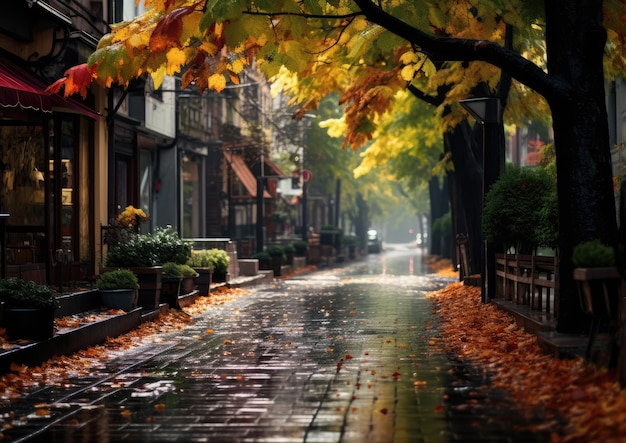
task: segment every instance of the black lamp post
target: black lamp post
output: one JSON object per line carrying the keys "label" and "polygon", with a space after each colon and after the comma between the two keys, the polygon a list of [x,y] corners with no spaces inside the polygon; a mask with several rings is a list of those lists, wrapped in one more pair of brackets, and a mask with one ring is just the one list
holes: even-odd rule
{"label": "black lamp post", "polygon": [[[485,196],[493,183],[497,180],[504,168],[504,150],[500,142],[500,134],[502,122],[500,99],[493,97],[465,99],[459,102],[464,109],[481,125],[483,133],[483,141],[482,145],[483,155],[483,174],[482,205],[484,209]],[[495,248],[491,242],[483,241],[481,264],[481,299],[483,303],[495,298]]]}

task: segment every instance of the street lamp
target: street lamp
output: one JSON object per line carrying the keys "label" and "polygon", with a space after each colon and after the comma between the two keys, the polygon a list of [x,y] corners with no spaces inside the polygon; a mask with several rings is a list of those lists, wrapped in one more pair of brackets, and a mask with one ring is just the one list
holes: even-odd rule
{"label": "street lamp", "polygon": [[[460,105],[481,125],[483,133],[482,148],[483,157],[482,161],[483,171],[482,205],[484,209],[485,196],[493,183],[497,180],[504,168],[504,150],[500,144],[502,125],[500,98],[490,97],[463,100],[459,101]],[[481,299],[483,303],[495,298],[495,248],[491,242],[484,242],[484,246],[481,250]]]}

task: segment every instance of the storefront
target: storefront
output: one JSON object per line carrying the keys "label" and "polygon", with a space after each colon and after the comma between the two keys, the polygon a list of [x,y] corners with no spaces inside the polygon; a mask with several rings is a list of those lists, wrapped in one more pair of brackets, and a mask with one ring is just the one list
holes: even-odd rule
{"label": "storefront", "polygon": [[6,57],[0,57],[0,168],[2,179],[0,190],[0,212],[7,213],[5,253],[7,276],[15,276],[59,286],[92,274],[93,240],[93,146],[94,121],[99,116],[80,102],[45,93],[45,84],[23,67]]}

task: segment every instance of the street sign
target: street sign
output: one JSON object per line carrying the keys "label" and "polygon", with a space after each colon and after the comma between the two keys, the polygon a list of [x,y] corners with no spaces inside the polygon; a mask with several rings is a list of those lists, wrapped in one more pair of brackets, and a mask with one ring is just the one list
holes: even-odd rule
{"label": "street sign", "polygon": [[303,170],[301,174],[302,178],[302,180],[305,182],[303,183],[308,183],[311,181],[312,177],[312,172],[308,170]]}

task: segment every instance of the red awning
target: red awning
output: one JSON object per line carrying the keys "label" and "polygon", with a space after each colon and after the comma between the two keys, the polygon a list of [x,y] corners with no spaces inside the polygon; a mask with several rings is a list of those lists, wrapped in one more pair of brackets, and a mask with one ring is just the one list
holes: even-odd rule
{"label": "red awning", "polygon": [[[224,151],[224,156],[233,170],[248,192],[252,197],[256,197],[256,191],[257,183],[256,179],[241,156],[233,154]],[[264,191],[264,198],[271,198],[270,194],[266,191]]]}
{"label": "red awning", "polygon": [[14,108],[49,113],[55,110],[62,112],[78,113],[89,117],[93,119],[98,119],[99,115],[94,111],[86,106],[72,99],[45,92],[46,85],[33,74],[20,67],[6,58],[0,57],[0,107],[9,108]]}

